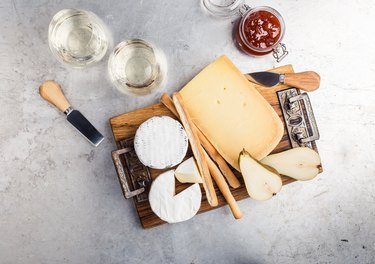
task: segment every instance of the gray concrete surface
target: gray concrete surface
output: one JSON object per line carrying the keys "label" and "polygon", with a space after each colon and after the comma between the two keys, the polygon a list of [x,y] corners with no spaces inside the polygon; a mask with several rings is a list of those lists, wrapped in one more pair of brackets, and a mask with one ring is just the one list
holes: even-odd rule
{"label": "gray concrete surface", "polygon": [[[277,66],[271,56],[256,58],[247,57],[235,49],[231,37],[232,19],[223,20],[212,18],[203,12],[198,1],[71,1],[13,1],[5,0],[0,2],[0,104],[1,108],[0,129],[0,263],[253,263],[375,263],[375,133],[375,93],[374,86],[375,60],[373,16],[375,12],[373,1],[301,1],[249,1],[252,6],[267,5],[274,7],[284,15],[287,27],[285,41],[291,53],[282,64],[292,63],[297,71],[314,69],[322,76],[321,90],[310,94],[321,133],[321,139],[318,143],[324,166],[324,173],[311,182],[301,182],[286,186],[278,196],[268,202],[241,201],[240,205],[246,217],[236,222],[227,207],[194,217],[191,221],[173,225],[166,225],[150,230],[142,230],[132,202],[123,198],[110,156],[115,147],[107,118],[154,103],[162,92],[170,93],[177,90],[201,69],[221,54],[226,54],[245,72],[268,69]],[[47,44],[47,30],[50,19],[59,9],[75,7],[91,10],[100,16],[112,31],[114,43],[134,37],[148,39],[165,51],[169,65],[168,83],[156,94],[143,98],[135,98],[119,94],[111,85],[107,76],[107,57],[96,66],[82,71],[63,66],[52,57]],[[75,107],[81,110],[107,138],[97,149],[91,146],[65,122],[64,117],[39,97],[38,86],[44,79],[54,79],[61,83],[67,96]]]}

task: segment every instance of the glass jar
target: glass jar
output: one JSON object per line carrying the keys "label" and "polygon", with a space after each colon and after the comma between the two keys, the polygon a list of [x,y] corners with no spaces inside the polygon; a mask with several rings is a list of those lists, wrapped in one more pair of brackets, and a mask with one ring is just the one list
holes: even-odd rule
{"label": "glass jar", "polygon": [[228,17],[239,16],[239,17],[235,24],[234,29],[235,42],[237,47],[246,54],[254,56],[263,56],[271,53],[279,63],[288,53],[285,45],[281,42],[285,33],[285,23],[280,13],[271,7],[263,6],[252,8],[245,4],[244,5],[244,0],[202,0],[202,4],[205,10],[217,17]]}
{"label": "glass jar", "polygon": [[108,63],[108,69],[110,78],[115,87],[121,92],[130,95],[146,95],[151,93],[162,84],[166,74],[166,60],[164,55],[161,51],[151,44],[141,39],[131,39],[119,43],[111,54]]}

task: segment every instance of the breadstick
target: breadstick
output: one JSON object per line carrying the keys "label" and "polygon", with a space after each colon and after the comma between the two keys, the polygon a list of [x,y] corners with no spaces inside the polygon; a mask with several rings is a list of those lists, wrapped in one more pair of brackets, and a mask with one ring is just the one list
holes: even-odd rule
{"label": "breadstick", "polygon": [[177,111],[179,117],[185,129],[190,142],[191,147],[198,166],[199,171],[203,180],[203,186],[205,190],[207,199],[211,206],[217,206],[218,202],[215,190],[213,184],[212,180],[204,153],[204,151],[201,145],[197,134],[197,130],[193,124],[190,118],[189,114],[186,110],[184,106],[183,99],[179,93],[173,93],[173,101]]}
{"label": "breadstick", "polygon": [[[238,188],[240,185],[240,183],[224,159],[215,148],[207,139],[203,133],[198,129],[196,129],[197,131],[198,137],[202,146],[203,146],[209,155],[217,164],[223,175],[224,175],[228,182],[230,186],[234,188]],[[175,107],[173,101],[169,96],[168,94],[164,93],[161,98],[161,102],[177,117],[179,118],[179,116]],[[192,127],[196,127],[194,123]]]}
{"label": "breadstick", "polygon": [[204,152],[211,175],[216,183],[228,204],[230,208],[235,219],[241,219],[243,215],[239,207],[230,190],[228,185],[225,180],[224,177],[217,166],[216,165],[210,158],[207,153],[208,152]]}

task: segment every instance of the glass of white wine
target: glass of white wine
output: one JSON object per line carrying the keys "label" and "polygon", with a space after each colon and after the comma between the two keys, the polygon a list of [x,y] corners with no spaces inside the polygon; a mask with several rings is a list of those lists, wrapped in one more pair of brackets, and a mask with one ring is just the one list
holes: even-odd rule
{"label": "glass of white wine", "polygon": [[108,64],[109,75],[111,80],[117,89],[121,92],[130,95],[146,95],[152,93],[156,88],[161,86],[166,76],[166,72],[167,68],[165,56],[162,51],[146,41],[139,39],[131,39],[119,43],[114,49],[110,56]]}
{"label": "glass of white wine", "polygon": [[108,49],[109,43],[109,33],[105,25],[100,18],[93,13],[89,11],[74,9],[64,9],[55,14],[49,25],[49,32],[48,37],[50,49],[56,58],[62,62],[77,68],[82,68],[94,64],[102,59],[105,55]]}

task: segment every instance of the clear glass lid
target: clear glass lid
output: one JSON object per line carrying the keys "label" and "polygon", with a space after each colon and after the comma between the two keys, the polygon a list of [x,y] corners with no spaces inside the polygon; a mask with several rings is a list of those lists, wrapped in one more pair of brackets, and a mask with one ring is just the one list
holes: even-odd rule
{"label": "clear glass lid", "polygon": [[240,10],[244,3],[244,0],[202,0],[202,7],[212,15],[218,17],[228,17],[237,16],[240,14]]}

